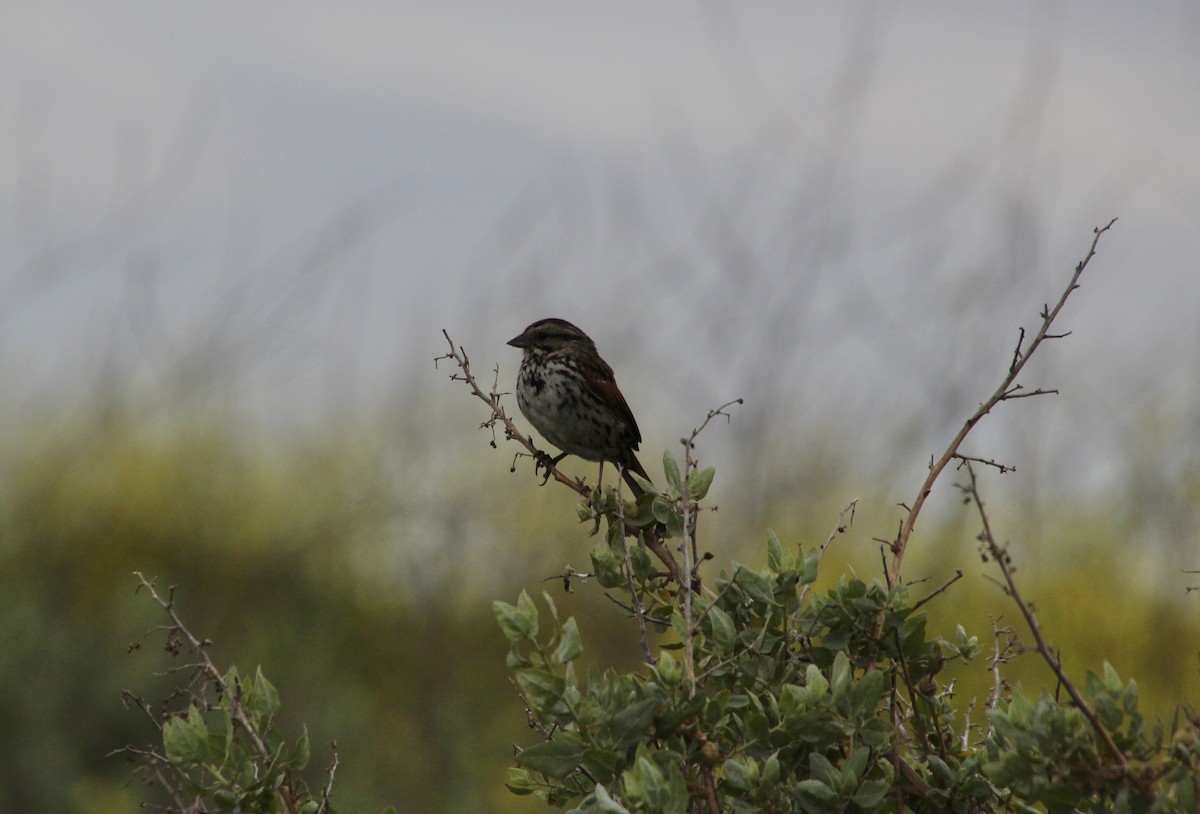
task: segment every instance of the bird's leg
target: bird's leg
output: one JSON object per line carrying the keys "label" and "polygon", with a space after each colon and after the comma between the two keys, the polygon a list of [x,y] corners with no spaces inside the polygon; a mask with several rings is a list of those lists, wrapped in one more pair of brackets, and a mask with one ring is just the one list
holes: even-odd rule
{"label": "bird's leg", "polygon": [[596,488],[598,492],[602,486],[602,481],[604,464],[604,460],[601,460],[599,464],[598,479]]}
{"label": "bird's leg", "polygon": [[556,467],[559,461],[567,455],[565,452],[556,457],[551,457],[549,453],[538,449],[535,459],[535,476],[539,468],[545,468],[545,474],[542,486],[547,483],[551,474],[551,470]]}

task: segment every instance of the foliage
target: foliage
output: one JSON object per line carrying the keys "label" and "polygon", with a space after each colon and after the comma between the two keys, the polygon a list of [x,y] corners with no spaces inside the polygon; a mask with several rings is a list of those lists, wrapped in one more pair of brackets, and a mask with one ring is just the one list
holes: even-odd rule
{"label": "foliage", "polygon": [[576,618],[561,620],[552,597],[542,594],[550,624],[546,626],[529,594],[522,592],[516,604],[494,603],[495,616],[511,648],[507,659],[540,740],[519,752],[507,783],[515,794],[534,794],[574,812],[695,812],[957,811],[1193,811],[1200,768],[1200,720],[1181,711],[1169,727],[1150,726],[1138,711],[1137,688],[1106,665],[1103,677],[1089,676],[1082,693],[1129,762],[1116,761],[1080,709],[1042,694],[1031,700],[1017,687],[989,698],[986,722],[972,725],[952,705],[953,687],[941,674],[952,660],[978,664],[984,646],[959,626],[953,640],[927,636],[924,604],[938,595],[917,601],[908,585],[843,577],[834,588],[809,596],[822,550],[791,551],[770,535],[764,571],[736,565],[718,578],[714,594],[693,592],[656,572],[641,538],[627,538],[621,530],[648,517],[682,531],[684,498],[668,463],[666,494],[651,491],[630,508],[630,517],[612,500],[602,506],[610,534],[593,550],[594,577],[607,589],[625,586],[626,541],[636,591],[625,607],[644,614],[663,635],[657,655],[642,671],[575,670],[584,647]]}
{"label": "foliage", "polygon": [[138,573],[140,583],[168,616],[171,623],[155,629],[165,633],[164,649],[175,656],[185,654],[196,661],[184,666],[191,679],[156,710],[146,701],[127,692],[126,700],[141,708],[159,727],[161,742],[144,748],[129,746],[119,750],[137,763],[136,773],[144,777],[148,785],[158,785],[170,802],[169,810],[183,812],[219,811],[240,814],[337,814],[331,800],[338,761],[336,750],[323,788],[312,793],[302,774],[310,761],[310,743],[306,727],[291,744],[276,724],[281,705],[279,693],[258,668],[253,678],[242,677],[235,666],[222,672],[208,654],[209,642],[195,636],[175,611],[173,588],[165,599],[153,583]]}
{"label": "foliage", "polygon": [[[962,453],[962,444],[977,424],[1003,403],[1057,392],[1025,388],[1016,380],[1039,349],[1068,335],[1052,329],[1114,220],[1094,230],[1090,247],[1054,304],[1044,304],[1036,331],[1021,330],[1001,382],[967,419],[941,454],[930,458],[927,475],[891,540],[881,540],[882,579],[846,579],[808,601],[821,556],[843,523],[819,549],[791,554],[771,535],[763,572],[735,564],[710,590],[701,581],[696,519],[714,475],[692,457],[697,435],[728,406],[716,409],[684,442],[685,466],[664,456],[665,493],[650,485],[628,510],[611,489],[604,497],[548,468],[548,473],[586,497],[581,517],[607,527],[606,540],[593,551],[594,576],[604,588],[628,590],[626,607],[637,622],[646,670],[630,673],[590,670],[582,682],[573,667],[583,650],[575,618],[559,624],[557,609],[546,595],[553,626],[543,638],[536,606],[524,592],[516,605],[494,605],[531,724],[543,740],[518,753],[509,788],[579,812],[655,812],[670,813],[977,811],[1193,811],[1200,802],[1200,717],[1179,709],[1168,729],[1148,726],[1139,711],[1136,684],[1125,685],[1107,663],[1103,679],[1090,674],[1082,690],[1071,680],[1017,583],[1012,555],[993,533],[974,465],[1010,472],[1014,467]],[[1003,587],[1028,627],[1038,654],[1069,699],[1063,703],[1042,694],[1034,701],[1004,682],[1000,671],[1018,649],[1012,628],[994,627],[995,646],[988,667],[994,679],[982,728],[960,720],[952,704],[953,684],[940,675],[949,661],[977,659],[984,647],[959,624],[953,641],[927,635],[924,605],[939,598],[961,574],[917,602],[902,578],[902,564],[921,510],[939,478],[952,465],[968,479],[957,487],[979,513],[981,558],[999,569]],[[467,354],[450,340],[450,354],[474,395],[491,406],[492,419],[541,462],[543,457],[505,415],[497,393],[485,394],[471,375]],[[655,655],[647,637],[647,622],[667,634]]]}

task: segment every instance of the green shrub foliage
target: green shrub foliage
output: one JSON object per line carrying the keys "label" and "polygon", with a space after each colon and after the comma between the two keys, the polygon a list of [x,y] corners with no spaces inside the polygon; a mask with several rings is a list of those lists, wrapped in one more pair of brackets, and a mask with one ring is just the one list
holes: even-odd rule
{"label": "green shrub foliage", "polygon": [[928,635],[923,604],[908,585],[843,577],[831,590],[813,592],[820,550],[794,549],[769,536],[763,571],[734,563],[707,591],[696,582],[682,587],[657,570],[644,541],[657,532],[677,551],[685,524],[679,476],[667,465],[668,494],[648,493],[633,507],[594,498],[582,508],[584,519],[607,523],[608,535],[592,552],[594,578],[607,589],[635,588],[623,605],[657,632],[652,659],[636,672],[576,667],[584,649],[577,619],[561,620],[550,593],[543,593],[543,612],[524,591],[515,604],[494,602],[495,617],[511,646],[507,659],[538,738],[518,753],[508,778],[509,789],[582,814],[652,814],[787,812],[1196,811],[1200,746],[1196,718],[1181,712],[1169,726],[1150,726],[1138,712],[1136,684],[1122,682],[1111,667],[1088,677],[1082,693],[1125,758],[1117,761],[1081,709],[1045,694],[1033,699],[999,681],[973,722],[952,704],[953,686],[942,673],[955,660],[998,672],[1001,664],[982,657],[982,642],[959,627],[951,639]]}

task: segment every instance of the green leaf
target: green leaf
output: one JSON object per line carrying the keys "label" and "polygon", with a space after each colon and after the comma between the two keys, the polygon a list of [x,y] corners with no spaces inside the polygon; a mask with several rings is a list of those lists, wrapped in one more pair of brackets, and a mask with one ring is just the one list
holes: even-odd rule
{"label": "green leaf", "polygon": [[886,679],[883,670],[872,670],[863,677],[852,689],[850,697],[853,712],[862,717],[872,714],[883,698]]}
{"label": "green leaf", "polygon": [[511,645],[510,650],[506,658],[506,667],[511,669],[531,666],[531,660],[523,653],[520,641],[514,641]]}
{"label": "green leaf", "polygon": [[839,651],[835,657],[832,668],[831,676],[832,696],[835,703],[845,697],[850,688],[851,674],[851,669],[849,661],[844,651]]}
{"label": "green leaf", "polygon": [[878,748],[889,742],[892,734],[892,726],[888,721],[881,718],[873,718],[865,722],[858,732],[858,737],[864,745]]}
{"label": "green leaf", "polygon": [[518,597],[517,608],[518,613],[521,615],[525,625],[529,631],[527,637],[531,638],[537,635],[539,628],[538,612],[533,601],[526,591],[523,589]]}
{"label": "green leaf", "polygon": [[943,761],[935,755],[930,754],[925,757],[926,764],[928,765],[933,776],[945,786],[953,786],[957,781],[957,773],[953,770]]}
{"label": "green leaf", "polygon": [[175,716],[169,719],[163,727],[163,740],[166,756],[172,764],[184,766],[199,762],[207,758],[208,734],[207,727],[197,707],[193,704],[189,708],[186,716]]}
{"label": "green leaf", "polygon": [[734,581],[750,598],[769,604],[776,604],[770,584],[767,579],[755,572],[741,565],[735,565],[736,569]]}
{"label": "green leaf", "polygon": [[515,675],[518,686],[535,712],[550,713],[557,712],[557,708],[561,701],[565,688],[565,682],[563,678],[552,673],[536,669],[529,668],[518,670]]}
{"label": "green leaf", "polygon": [[[658,495],[647,490],[647,496],[639,499],[632,510],[626,511],[625,516],[626,524],[638,528],[645,528],[657,522],[654,511],[654,502]],[[642,483],[646,483],[643,479],[635,477]]]}
{"label": "green leaf", "polygon": [[663,457],[663,462],[664,472],[672,494],[677,495],[683,495],[680,472],[678,464],[669,450],[665,450]]}
{"label": "green leaf", "polygon": [[809,753],[810,776],[815,779],[823,783],[832,787],[835,783],[838,773],[832,763],[823,755],[816,752]]}
{"label": "green leaf", "polygon": [[586,748],[581,743],[573,742],[566,736],[570,733],[560,732],[557,739],[536,744],[520,752],[515,758],[518,765],[560,780],[571,774],[581,762]]}
{"label": "green leaf", "polygon": [[808,779],[799,782],[796,786],[797,791],[806,796],[811,797],[821,802],[830,802],[836,799],[837,795],[835,791],[820,781],[813,779]]}
{"label": "green leaf", "polygon": [[653,723],[658,703],[654,698],[647,698],[625,707],[613,717],[609,729],[612,746],[616,749],[625,749],[641,741]]}
{"label": "green leaf", "polygon": [[817,580],[820,555],[819,550],[814,550],[804,557],[803,562],[799,570],[798,581],[800,585],[806,585],[811,584]]}
{"label": "green leaf", "polygon": [[534,785],[531,781],[527,770],[511,767],[507,771],[507,775],[508,779],[505,785],[512,793],[521,796],[531,794],[534,790]]}
{"label": "green leaf", "polygon": [[791,570],[794,565],[794,560],[790,554],[785,554],[778,538],[774,531],[769,529],[767,542],[768,558],[768,569],[777,574]]}
{"label": "green leaf", "polygon": [[670,537],[678,539],[684,537],[683,513],[673,508],[665,523]]}
{"label": "green leaf", "polygon": [[714,643],[721,655],[728,655],[732,653],[736,642],[736,631],[733,620],[724,610],[714,605],[709,608],[708,615],[711,624]]}
{"label": "green leaf", "polygon": [[626,580],[623,570],[624,564],[623,557],[606,542],[596,544],[591,551],[592,570],[595,575],[596,580],[602,587],[609,588],[626,585]]}
{"label": "green leaf", "polygon": [[715,467],[709,467],[702,470],[692,470],[689,476],[688,490],[692,499],[698,501],[703,499],[707,494],[710,488],[715,475]]}
{"label": "green leaf", "polygon": [[244,708],[253,716],[260,726],[266,726],[280,710],[280,698],[277,690],[267,679],[259,666],[256,670],[255,679],[245,689],[241,702]]}
{"label": "green leaf", "polygon": [[682,614],[679,610],[674,610],[671,614],[669,623],[671,629],[680,641],[666,644],[663,646],[672,649],[683,649],[683,642],[689,637],[689,630],[688,625]]}
{"label": "green leaf", "polygon": [[1110,662],[1104,661],[1104,685],[1106,690],[1114,696],[1119,696],[1125,688],[1117,672]]}
{"label": "green leaf", "polygon": [[672,522],[672,518],[675,513],[672,504],[667,498],[660,496],[656,496],[651,505],[651,510],[656,522],[660,523],[665,525]]}
{"label": "green leaf", "polygon": [[873,810],[879,805],[889,790],[889,784],[881,781],[865,781],[858,787],[853,796],[852,800],[858,807],[864,810]]}
{"label": "green leaf", "polygon": [[597,784],[594,789],[594,795],[596,806],[595,810],[601,814],[630,814],[629,810],[615,801],[611,797],[603,785]]}
{"label": "green leaf", "polygon": [[1137,684],[1135,680],[1131,679],[1128,684],[1124,694],[1122,697],[1124,711],[1128,714],[1133,715],[1137,715],[1138,699],[1138,695]]}
{"label": "green leaf", "polygon": [[538,617],[536,608],[526,591],[522,590],[516,606],[500,601],[493,601],[493,611],[504,634],[510,641],[515,642],[535,637],[538,631]]}
{"label": "green leaf", "polygon": [[859,747],[852,752],[842,764],[841,769],[843,773],[853,773],[857,778],[863,774],[871,755],[871,750],[865,747]]}
{"label": "green leaf", "polygon": [[682,678],[682,668],[678,661],[674,659],[669,652],[663,651],[660,654],[654,669],[660,680],[667,686],[675,686],[679,684]]}
{"label": "green leaf", "polygon": [[638,755],[634,767],[622,773],[622,778],[627,794],[631,801],[640,801],[653,810],[660,807],[670,798],[670,788],[662,772],[646,755],[644,748],[639,748]]}
{"label": "green leaf", "polygon": [[628,472],[639,485],[640,485],[647,495],[653,496],[658,494],[658,490],[652,482],[642,477],[636,473]]}
{"label": "green leaf", "polygon": [[806,710],[806,689],[790,683],[783,686],[779,696],[779,710],[785,717]]}
{"label": "green leaf", "polygon": [[570,617],[562,628],[561,639],[556,652],[556,657],[560,663],[568,663],[579,657],[583,651],[577,623],[574,617]]}
{"label": "green leaf", "polygon": [[557,608],[553,598],[549,592],[543,589],[542,594],[543,599],[546,604],[552,620],[555,625],[558,625],[559,618]]}
{"label": "green leaf", "polygon": [[818,667],[814,664],[809,664],[806,669],[806,688],[809,701],[819,701],[827,692],[829,688],[829,683]]}
{"label": "green leaf", "polygon": [[740,791],[750,790],[758,781],[760,772],[756,761],[748,756],[739,760],[729,759],[725,761],[723,767],[726,783],[731,787]]}
{"label": "green leaf", "polygon": [[308,731],[306,726],[304,726],[300,737],[297,742],[292,754],[288,761],[288,767],[298,770],[303,770],[307,765],[310,759],[310,743]]}
{"label": "green leaf", "polygon": [[677,770],[669,772],[668,787],[667,793],[668,797],[662,808],[663,814],[687,814],[691,810],[690,805],[691,799],[686,782],[681,771]]}
{"label": "green leaf", "polygon": [[761,781],[764,786],[772,787],[779,782],[780,772],[780,763],[778,757],[778,750],[770,755],[765,762],[762,770]]}

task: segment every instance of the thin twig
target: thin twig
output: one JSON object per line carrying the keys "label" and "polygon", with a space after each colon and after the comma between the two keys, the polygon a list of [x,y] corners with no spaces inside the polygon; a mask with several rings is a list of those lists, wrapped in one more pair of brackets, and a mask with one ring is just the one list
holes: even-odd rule
{"label": "thin twig", "polygon": [[[640,641],[646,664],[653,665],[657,662],[651,651],[647,632],[645,612],[635,583],[629,539],[622,534],[622,545],[627,582],[634,614],[639,627]],[[619,523],[618,528],[624,528],[624,502],[622,497],[623,477],[618,476],[617,481],[617,508]]]}
{"label": "thin twig", "polygon": [[695,550],[692,535],[692,510],[694,506],[689,490],[690,474],[695,465],[691,450],[697,430],[685,446],[685,466],[682,478],[681,490],[683,537],[680,548],[684,560],[683,569],[687,577],[680,585],[683,595],[683,609],[686,631],[684,646],[685,671],[688,682],[688,698],[694,697],[696,690],[696,680],[694,642],[696,622],[693,616],[693,558]]}
{"label": "thin twig", "polygon": [[1011,596],[1028,625],[1036,643],[1036,649],[1053,672],[1060,684],[1070,696],[1074,704],[1084,715],[1123,773],[1130,777],[1141,793],[1149,799],[1153,797],[1153,792],[1136,773],[1131,772],[1124,754],[1100,720],[1097,714],[1083,697],[1065,672],[1059,659],[1045,640],[1035,614],[1029,605],[1022,597],[1015,581],[1011,558],[1006,549],[999,544],[993,534],[986,508],[978,489],[977,479],[969,461],[964,464],[969,478],[968,484],[961,488],[976,506],[983,526],[979,538],[1000,569],[1005,581],[1005,591]]}
{"label": "thin twig", "polygon": [[956,571],[955,576],[949,579],[946,583],[930,594],[916,603],[911,610],[914,612],[940,594],[947,590],[953,584],[963,577],[963,573],[960,569]]}
{"label": "thin twig", "polygon": [[339,758],[336,741],[331,741],[332,755],[331,762],[327,772],[327,781],[322,791],[322,800],[320,805],[317,810],[317,814],[324,814],[330,811],[330,803],[332,795],[336,772],[339,765]]}
{"label": "thin twig", "polygon": [[971,461],[996,468],[1002,474],[1016,471],[1016,465],[1001,464],[993,459],[986,459],[978,457],[964,455],[955,453],[954,458],[962,462]]}
{"label": "thin twig", "polygon": [[977,423],[1002,401],[1056,392],[1041,389],[1026,393],[1019,393],[1013,383],[1028,361],[1047,339],[1060,338],[1066,334],[1050,334],[1050,328],[1064,307],[1070,294],[1078,288],[1081,275],[1095,254],[1100,239],[1118,220],[1114,218],[1105,225],[1094,229],[1094,236],[1087,254],[1077,265],[1071,278],[1054,307],[1044,306],[1041,316],[1042,324],[1025,352],[1020,349],[1026,334],[1022,327],[1007,375],[995,391],[966,421],[952,440],[939,460],[933,464],[894,540],[890,544],[892,559],[886,574],[889,587],[900,581],[901,567],[908,543],[918,516],[936,481],[949,462],[954,459],[962,443]]}
{"label": "thin twig", "polygon": [[[845,532],[847,528],[852,526],[858,500],[856,497],[839,514],[836,524],[818,550],[818,563],[837,535]],[[807,583],[801,590],[797,606],[802,606],[812,583]],[[845,520],[849,513],[849,521]]]}
{"label": "thin twig", "polygon": [[[635,613],[632,605],[621,600],[606,591],[603,595],[611,602],[631,614]],[[644,618],[652,624],[666,626],[670,624],[670,619],[665,617],[644,613]]]}
{"label": "thin twig", "polygon": [[[697,689],[694,640],[699,620],[693,614],[693,592],[696,587],[703,588],[711,604],[717,596],[701,582],[699,575],[698,549],[695,534],[694,512],[698,508],[692,497],[690,486],[692,473],[697,470],[699,462],[693,454],[698,437],[716,416],[724,416],[728,422],[732,418],[726,411],[730,406],[744,404],[743,399],[738,398],[708,412],[703,422],[693,430],[688,438],[680,440],[684,446],[685,458],[680,491],[683,533],[680,550],[684,560],[684,572],[687,577],[680,585],[683,595],[683,611],[686,628],[684,644],[684,658],[689,700],[695,696]],[[703,795],[711,814],[719,814],[714,776],[708,766],[703,773]]]}

